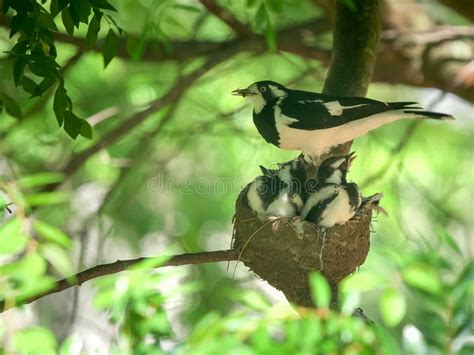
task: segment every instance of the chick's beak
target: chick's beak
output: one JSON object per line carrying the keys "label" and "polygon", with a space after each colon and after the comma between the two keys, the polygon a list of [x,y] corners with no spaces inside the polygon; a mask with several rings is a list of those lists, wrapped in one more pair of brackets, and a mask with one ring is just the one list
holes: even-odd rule
{"label": "chick's beak", "polygon": [[355,154],[355,152],[353,152],[349,153],[346,157],[346,158],[348,165],[349,169],[351,167],[352,163],[357,157]]}
{"label": "chick's beak", "polygon": [[239,89],[232,91],[232,95],[245,97],[251,95],[253,95],[252,94],[248,88],[246,89]]}

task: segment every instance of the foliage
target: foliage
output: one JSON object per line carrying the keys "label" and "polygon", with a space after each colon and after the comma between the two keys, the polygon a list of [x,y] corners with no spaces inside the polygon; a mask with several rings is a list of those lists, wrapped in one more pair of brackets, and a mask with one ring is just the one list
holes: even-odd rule
{"label": "foliage", "polygon": [[[0,297],[7,305],[15,300],[43,293],[57,280],[94,265],[141,255],[162,255],[171,244],[179,253],[229,248],[235,198],[242,187],[259,174],[258,164],[266,166],[292,158],[296,153],[279,151],[263,142],[252,125],[249,108],[228,93],[259,79],[268,78],[296,87],[316,91],[322,87],[325,68],[321,62],[279,50],[280,29],[314,19],[323,12],[309,1],[220,1],[216,2],[261,36],[269,51],[237,52],[199,78],[133,129],[122,128],[174,89],[186,75],[202,67],[203,57],[179,58],[180,44],[192,39],[204,43],[238,38],[227,24],[209,13],[200,2],[115,0],[63,1],[4,0],[2,12],[13,21],[7,31],[0,32],[1,61],[0,176]],[[329,311],[329,292],[324,279],[316,273],[310,278],[318,310],[294,310],[281,304],[281,297],[239,264],[234,278],[221,264],[150,270],[164,260],[156,260],[121,274],[86,283],[78,289],[78,298],[65,292],[5,313],[0,322],[1,351],[8,353],[104,353],[115,352],[204,354],[219,353],[312,353],[315,348],[326,352],[408,354],[472,353],[473,309],[473,266],[469,232],[474,227],[469,206],[472,202],[471,152],[474,132],[469,114],[472,107],[451,96],[441,97],[430,91],[373,84],[368,96],[389,101],[419,101],[423,106],[455,114],[456,123],[422,123],[400,122],[384,127],[354,142],[358,157],[349,174],[366,195],[384,191],[383,205],[391,217],[376,217],[370,255],[364,265],[342,284],[342,313]],[[305,36],[306,42],[330,49],[329,33]],[[349,316],[359,306],[375,325]],[[147,58],[149,46],[168,59]],[[209,56],[219,57],[226,49],[221,47]],[[56,121],[73,139],[57,129]],[[430,12],[441,11],[429,3]],[[341,1],[350,8],[354,1]]]}
{"label": "foliage", "polygon": [[[59,31],[54,18],[60,14],[62,22],[68,34],[72,36],[75,28],[79,28],[80,23],[88,24],[87,37],[87,43],[90,49],[94,46],[101,27],[101,20],[104,15],[103,10],[116,11],[114,7],[105,0],[85,0],[81,1],[69,0],[51,0],[49,11],[35,0],[4,0],[2,10],[3,14],[8,14],[11,9],[15,14],[11,18],[10,29],[10,37],[17,35],[16,43],[9,52],[9,57],[12,62],[13,79],[16,86],[21,86],[25,92],[31,94],[31,98],[43,95],[56,84],[53,105],[55,115],[60,128],[64,123],[64,129],[73,139],[80,135],[87,138],[92,138],[92,128],[86,120],[80,118],[73,113],[73,103],[66,90],[64,80],[60,71],[60,65],[56,62],[57,52],[54,40],[53,33]],[[117,50],[117,36],[111,27],[103,45],[104,65],[107,66]],[[6,111],[14,117],[21,118],[22,114],[20,106],[5,93],[0,93],[0,109],[5,106]],[[111,24],[115,24],[113,18],[107,15],[105,17]],[[121,29],[115,25],[116,29],[121,33]]]}

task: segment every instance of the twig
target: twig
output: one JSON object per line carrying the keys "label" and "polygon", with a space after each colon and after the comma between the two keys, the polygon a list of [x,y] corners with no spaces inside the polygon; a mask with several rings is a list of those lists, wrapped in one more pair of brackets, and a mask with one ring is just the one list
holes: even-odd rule
{"label": "twig", "polygon": [[[101,150],[116,142],[131,130],[135,128],[147,119],[151,115],[166,106],[175,101],[182,96],[187,89],[203,75],[209,70],[227,57],[227,54],[220,54],[207,61],[204,65],[190,74],[181,78],[175,86],[159,99],[155,101],[146,109],[135,114],[110,131],[94,144],[85,150],[73,156],[62,172],[69,178],[79,170],[89,158]],[[45,191],[53,191],[65,181],[46,186]]]}
{"label": "twig", "polygon": [[[20,305],[27,304],[49,295],[63,291],[75,286],[79,286],[88,281],[96,278],[117,273],[124,271],[131,266],[141,262],[154,259],[154,257],[141,257],[136,259],[124,260],[119,260],[113,263],[98,265],[67,278],[59,280],[53,288],[41,294],[25,299],[7,300],[8,302],[4,300],[0,301],[0,311],[2,312],[6,310]],[[207,252],[189,253],[171,256],[168,261],[156,267],[191,265],[218,262],[233,260],[237,260],[238,254],[237,250],[230,249],[224,250]]]}
{"label": "twig", "polygon": [[[410,124],[405,131],[403,135],[397,145],[390,150],[390,155],[395,156],[403,151],[408,145],[416,130],[423,120],[417,119]],[[365,179],[360,185],[361,189],[365,187],[384,177],[395,160],[396,159],[389,159],[380,169]],[[446,92],[442,92],[434,98],[426,107],[427,110],[431,110],[444,99],[447,93]]]}
{"label": "twig", "polygon": [[248,28],[238,21],[232,13],[219,5],[213,0],[199,0],[206,8],[209,12],[213,14],[217,17],[229,27],[239,36],[247,36],[251,34]]}

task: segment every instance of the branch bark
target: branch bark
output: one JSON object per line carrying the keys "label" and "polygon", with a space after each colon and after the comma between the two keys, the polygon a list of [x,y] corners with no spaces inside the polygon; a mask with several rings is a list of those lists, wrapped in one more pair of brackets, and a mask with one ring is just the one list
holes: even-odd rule
{"label": "branch bark", "polygon": [[[377,62],[374,70],[373,81],[392,84],[399,84],[425,88],[432,87],[445,91],[451,92],[470,102],[474,102],[474,85],[456,85],[456,80],[470,60],[461,54],[469,50],[470,42],[474,41],[474,31],[472,27],[452,26],[432,27],[427,31],[419,31],[413,28],[407,31],[404,24],[396,21],[403,21],[414,22],[419,13],[391,17],[389,12],[383,14],[389,28],[382,33],[380,50],[377,55]],[[149,62],[158,62],[170,60],[182,62],[191,58],[212,56],[223,51],[233,55],[243,51],[249,51],[255,53],[264,53],[267,49],[264,37],[256,34],[253,34],[222,42],[191,40],[184,41],[176,40],[169,42],[173,51],[165,51],[162,44],[156,40],[150,40],[145,47],[140,59]],[[306,58],[318,60],[328,66],[331,56],[331,51],[307,43],[309,38],[328,32],[331,23],[326,19],[315,19],[279,31],[277,35],[279,50],[293,53]],[[450,42],[457,50],[444,51],[442,60],[436,55],[425,57],[421,63],[419,53],[430,43],[436,43],[440,37],[446,36],[447,32],[451,33]],[[78,37],[71,37],[62,33],[55,33],[56,41],[76,46],[81,50],[87,50],[86,39]],[[127,60],[132,59],[128,53],[125,39],[121,39],[119,47],[117,57]],[[9,17],[0,16],[0,26],[9,27]],[[101,52],[103,41],[99,40],[92,50]],[[460,45],[464,45],[466,50],[458,51]]]}
{"label": "branch bark", "polygon": [[333,37],[333,52],[330,66],[324,87],[323,92],[328,94],[344,96],[365,96],[369,84],[371,80],[373,70],[377,55],[377,47],[380,30],[380,9],[378,0],[368,0],[364,1],[354,1],[357,10],[353,10],[339,1],[336,10],[335,25]]}
{"label": "branch bark", "polygon": [[215,0],[200,0],[201,3],[206,7],[209,12],[213,14],[217,17],[229,27],[239,36],[246,36],[252,34],[247,27],[241,23],[235,18],[231,12],[217,4]]}
{"label": "branch bark", "polygon": [[[77,274],[58,281],[53,288],[41,294],[26,299],[4,300],[0,300],[0,312],[4,311],[17,306],[31,303],[46,296],[66,290],[75,286],[79,286],[88,281],[103,276],[110,275],[124,271],[131,266],[141,262],[154,259],[154,257],[141,257],[136,259],[124,260],[119,260],[113,263],[99,265],[83,271]],[[166,262],[158,266],[158,268],[170,266],[174,266],[191,265],[218,262],[227,261],[233,261],[238,259],[238,251],[231,249],[225,250],[207,252],[191,253],[170,256]]]}

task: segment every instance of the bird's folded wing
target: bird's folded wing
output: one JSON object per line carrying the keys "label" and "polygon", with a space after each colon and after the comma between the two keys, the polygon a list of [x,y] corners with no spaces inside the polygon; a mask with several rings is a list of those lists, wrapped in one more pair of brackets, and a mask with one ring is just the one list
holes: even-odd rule
{"label": "bird's folded wing", "polygon": [[330,204],[336,199],[339,194],[339,190],[335,190],[334,193],[331,194],[325,198],[321,200],[310,209],[305,218],[306,220],[311,221],[316,223],[322,219],[324,217],[325,211],[329,204]]}
{"label": "bird's folded wing", "polygon": [[312,130],[332,128],[354,121],[391,110],[408,108],[416,102],[390,103],[386,103],[362,97],[339,97],[294,90],[280,104],[281,113],[286,116],[298,120],[288,125],[293,128],[307,130]]}

